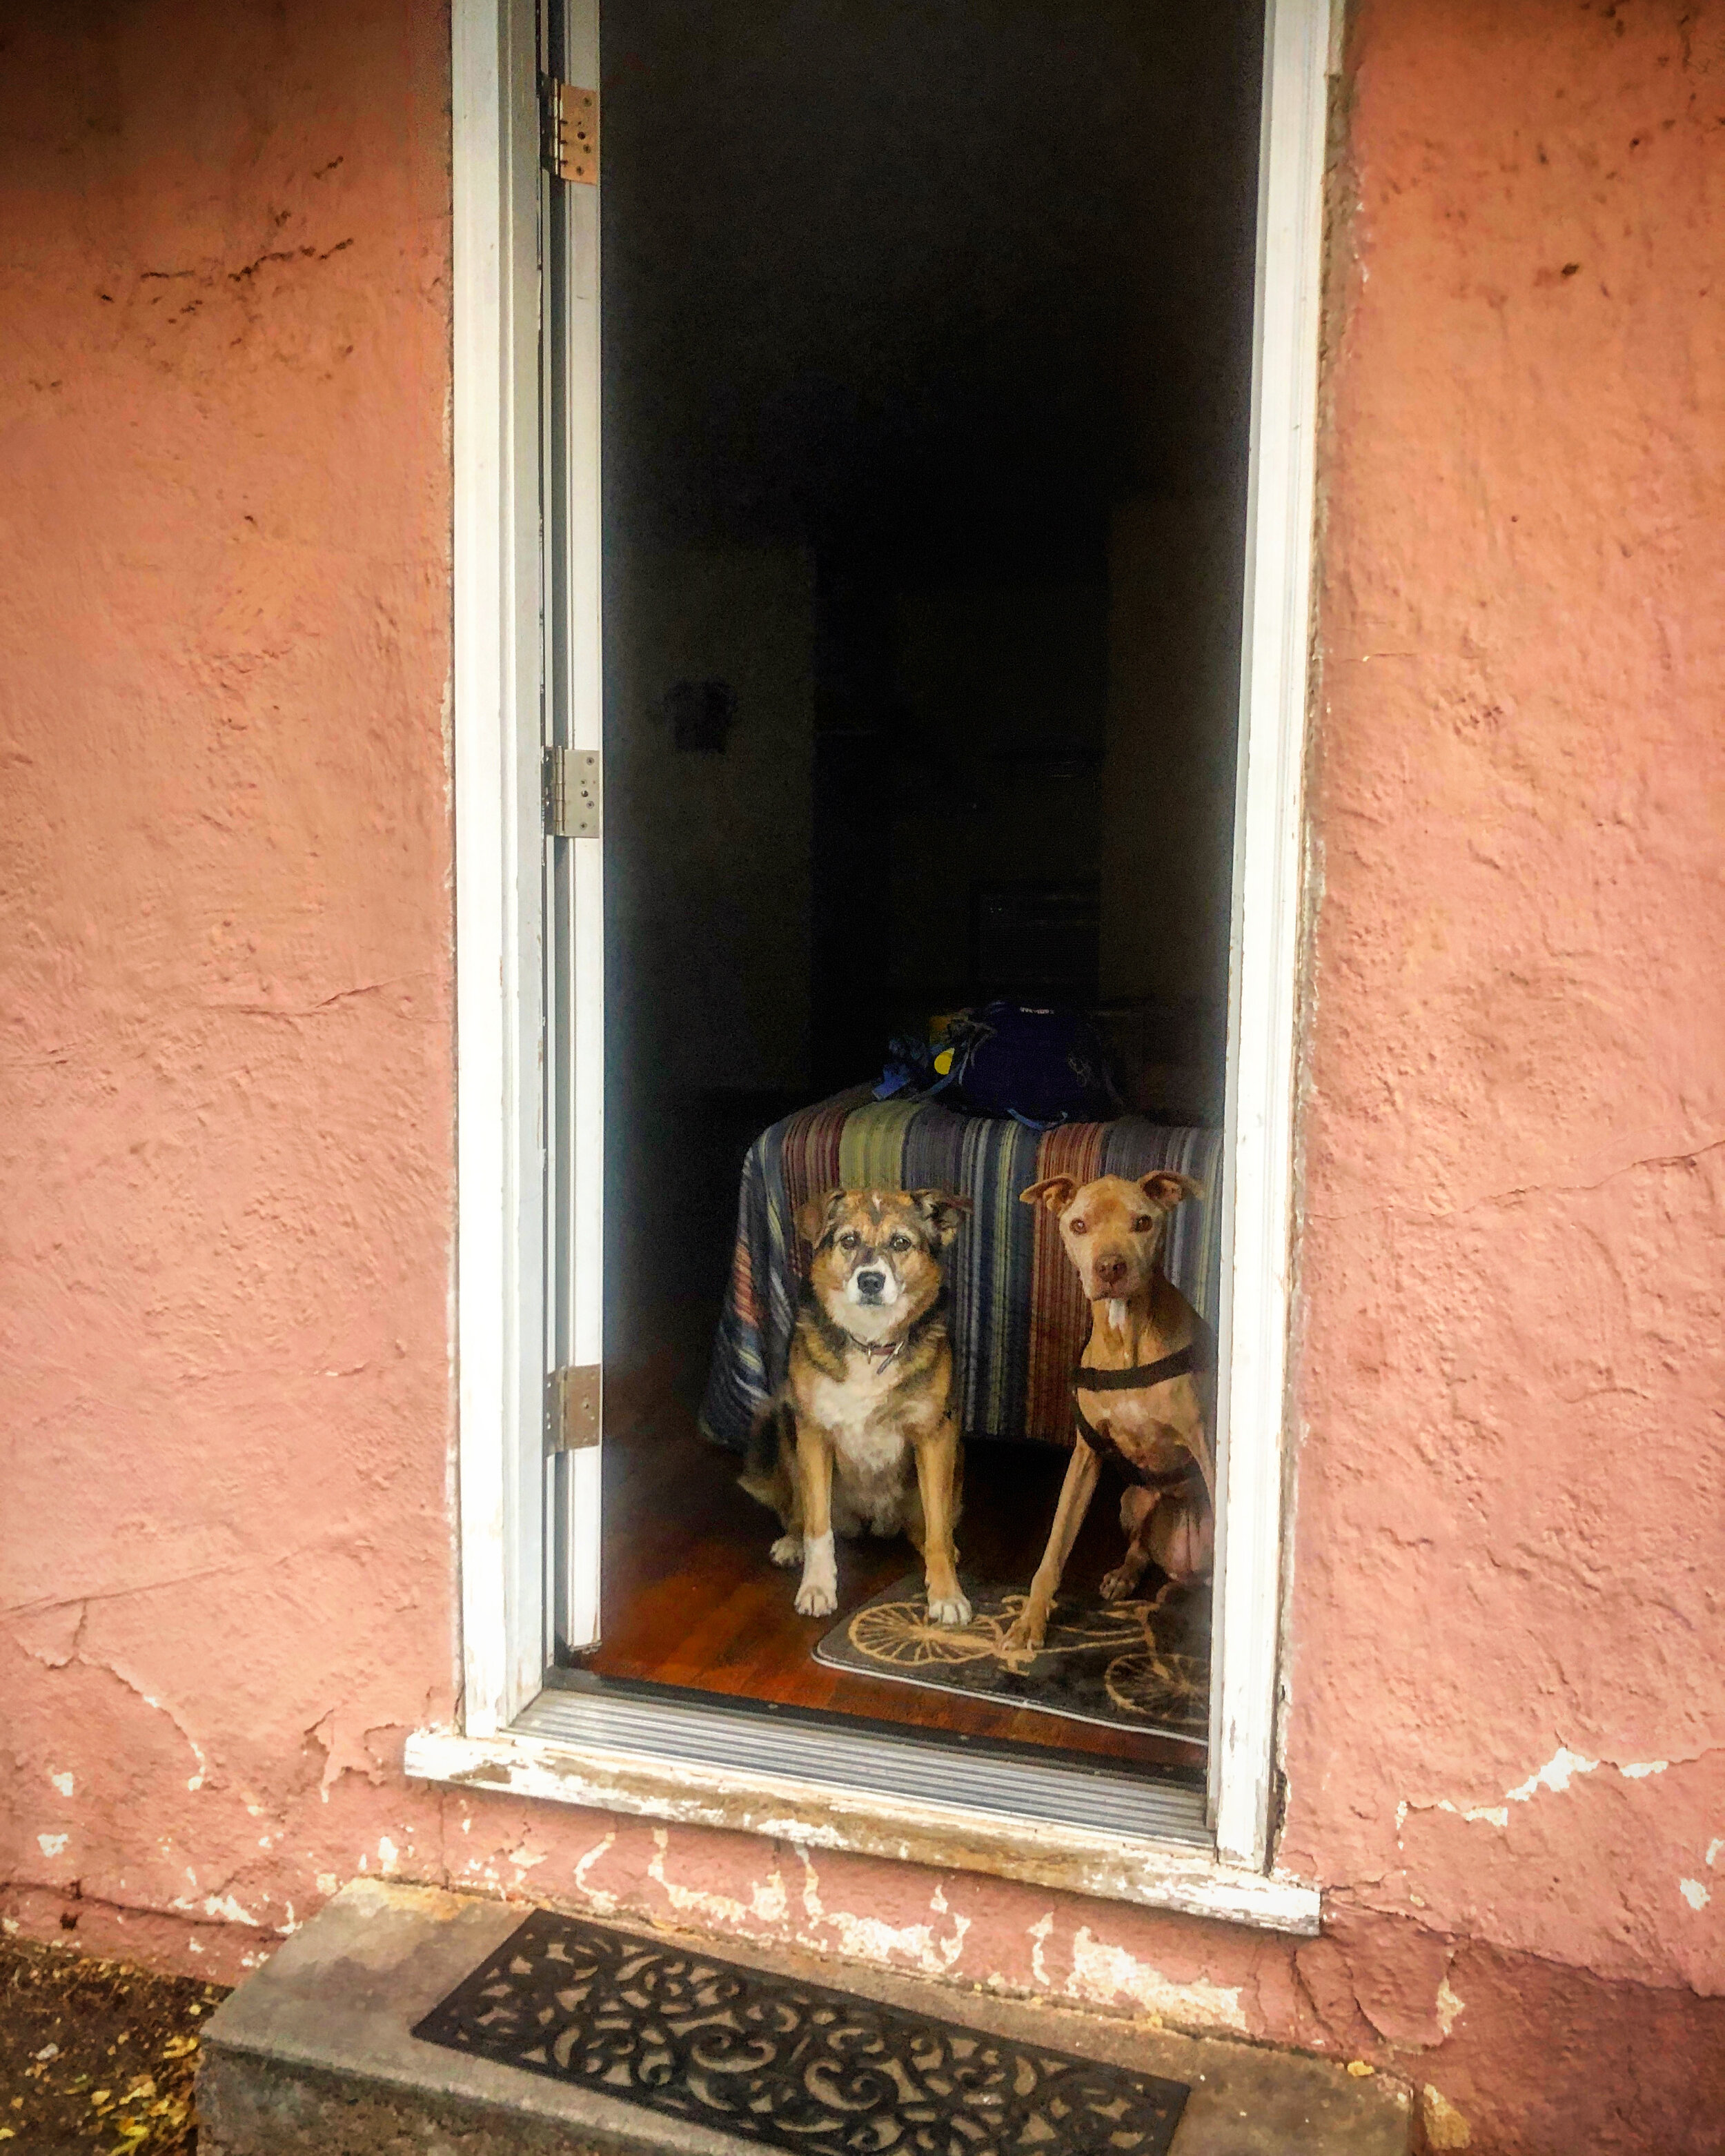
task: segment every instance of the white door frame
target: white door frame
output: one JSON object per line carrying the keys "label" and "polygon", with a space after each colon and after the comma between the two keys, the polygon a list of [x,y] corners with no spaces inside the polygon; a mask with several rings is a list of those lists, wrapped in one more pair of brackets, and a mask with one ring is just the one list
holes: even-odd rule
{"label": "white door frame", "polygon": [[[543,1116],[547,1137],[547,1368],[589,1373],[586,1434],[598,1440],[603,1335],[605,1033],[602,783],[572,778],[598,811],[578,819],[583,833],[544,844],[545,902],[548,922]],[[562,183],[545,172],[539,178],[547,270],[542,317],[542,459],[546,497],[542,588],[546,621],[545,742],[578,754],[602,752],[599,212],[598,185]],[[547,1502],[559,1531],[546,1537],[546,1660],[555,1643],[578,1648],[597,1643],[599,1628],[601,1455],[597,1441],[553,1454],[545,1463]],[[562,32],[558,67],[565,81],[593,87],[598,79],[598,0],[554,0]]]}
{"label": "white door frame", "polygon": [[[423,1732],[409,1749],[428,1774],[454,1743],[507,1751],[511,1727],[542,1688],[547,1627],[542,1398],[547,1365],[537,206],[540,198],[532,0],[454,0],[454,673],[462,1738]],[[1327,79],[1341,0],[1267,0],[1228,1068],[1212,1807],[1218,1865],[1249,1873],[1270,1864],[1285,1537],[1284,1474],[1305,748]]]}
{"label": "white door frame", "polygon": [[1250,453],[1235,813],[1223,1198],[1224,1210],[1219,1326],[1218,1575],[1212,1702],[1211,1797],[1219,1856],[1250,1869],[1271,1859],[1287,1496],[1285,1467],[1291,1281],[1306,721],[1311,685],[1311,591],[1329,80],[1339,64],[1343,0],[1266,0],[1255,285]]}
{"label": "white door frame", "polygon": [[542,1058],[544,1009],[538,245],[540,197],[534,0],[456,0],[452,10],[453,249],[453,650],[457,1087],[457,1342],[463,1727],[474,1736],[501,1732],[540,1688],[545,1667],[545,1176]]}

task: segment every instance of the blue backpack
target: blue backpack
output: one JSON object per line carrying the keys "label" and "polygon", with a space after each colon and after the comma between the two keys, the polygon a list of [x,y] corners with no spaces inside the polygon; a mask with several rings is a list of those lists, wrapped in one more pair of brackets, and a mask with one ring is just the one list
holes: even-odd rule
{"label": "blue backpack", "polygon": [[895,1040],[877,1098],[913,1090],[978,1114],[1010,1116],[1033,1127],[1047,1128],[1068,1122],[1105,1120],[1121,1112],[1121,1103],[1097,1029],[1081,1012],[1065,1007],[1038,1008],[998,1000],[952,1019],[942,1040],[934,1043]]}

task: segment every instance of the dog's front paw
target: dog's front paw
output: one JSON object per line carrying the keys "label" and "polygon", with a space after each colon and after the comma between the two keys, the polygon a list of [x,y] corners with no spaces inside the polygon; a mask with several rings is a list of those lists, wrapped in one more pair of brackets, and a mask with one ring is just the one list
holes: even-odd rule
{"label": "dog's front paw", "polygon": [[1139,1574],[1126,1565],[1122,1565],[1105,1575],[1100,1584],[1099,1590],[1101,1599],[1111,1603],[1128,1597],[1137,1585]]}
{"label": "dog's front paw", "polygon": [[769,1552],[770,1560],[776,1566],[788,1568],[802,1563],[803,1554],[803,1541],[799,1535],[787,1533],[774,1542]]}
{"label": "dog's front paw", "polygon": [[1001,1650],[1008,1660],[1020,1661],[1031,1659],[1041,1650],[1045,1637],[1046,1620],[1043,1615],[1027,1610],[1016,1620],[1006,1633]]}
{"label": "dog's front paw", "polygon": [[943,1626],[961,1627],[970,1624],[973,1615],[972,1604],[961,1591],[955,1589],[950,1595],[937,1596],[931,1594],[927,1604],[929,1619],[934,1623]]}
{"label": "dog's front paw", "polygon": [[831,1615],[836,1609],[836,1568],[832,1533],[809,1538],[805,1543],[803,1577],[795,1600],[796,1611],[801,1615],[814,1617]]}

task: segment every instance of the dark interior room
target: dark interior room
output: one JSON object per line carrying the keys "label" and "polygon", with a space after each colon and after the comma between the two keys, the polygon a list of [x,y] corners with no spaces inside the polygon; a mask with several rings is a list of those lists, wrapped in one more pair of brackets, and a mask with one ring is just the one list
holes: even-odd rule
{"label": "dark interior room", "polygon": [[[610,0],[604,13],[603,325],[608,1179],[606,1639],[593,1668],[932,1722],[942,1696],[815,1674],[773,1690],[811,1632],[762,1558],[768,1523],[694,1426],[732,1254],[744,1150],[777,1117],[880,1077],[891,1039],[995,997],[1082,1009],[1103,1030],[1125,1106],[1167,1126],[1215,1126],[1222,1107],[1262,12],[1230,0],[1198,12],[1162,0],[783,0],[743,9]],[[966,1549],[1029,1568],[1060,1477],[1060,1451],[994,1431],[997,1473],[972,1472]],[[845,1594],[865,1598],[910,1562],[905,1550],[865,1553]],[[1073,1726],[1019,1713],[986,1727],[1070,1743]],[[1101,1503],[1075,1565],[1100,1569],[1106,1534]],[[679,1596],[697,1548],[723,1581]]]}

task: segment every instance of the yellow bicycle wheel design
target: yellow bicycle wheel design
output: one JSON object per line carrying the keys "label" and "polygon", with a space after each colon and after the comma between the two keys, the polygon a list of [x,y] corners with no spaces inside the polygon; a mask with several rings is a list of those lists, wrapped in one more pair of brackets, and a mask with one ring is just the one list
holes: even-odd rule
{"label": "yellow bicycle wheel design", "polygon": [[1159,1653],[1153,1649],[1117,1656],[1104,1672],[1104,1686],[1115,1706],[1123,1712],[1145,1716],[1158,1715],[1188,1721],[1203,1714],[1208,1694],[1201,1667],[1188,1657]]}
{"label": "yellow bicycle wheel design", "polygon": [[855,1650],[870,1660],[901,1667],[954,1665],[988,1658],[995,1650],[993,1631],[975,1625],[958,1629],[934,1623],[922,1602],[897,1602],[864,1609],[850,1621],[849,1640]]}

